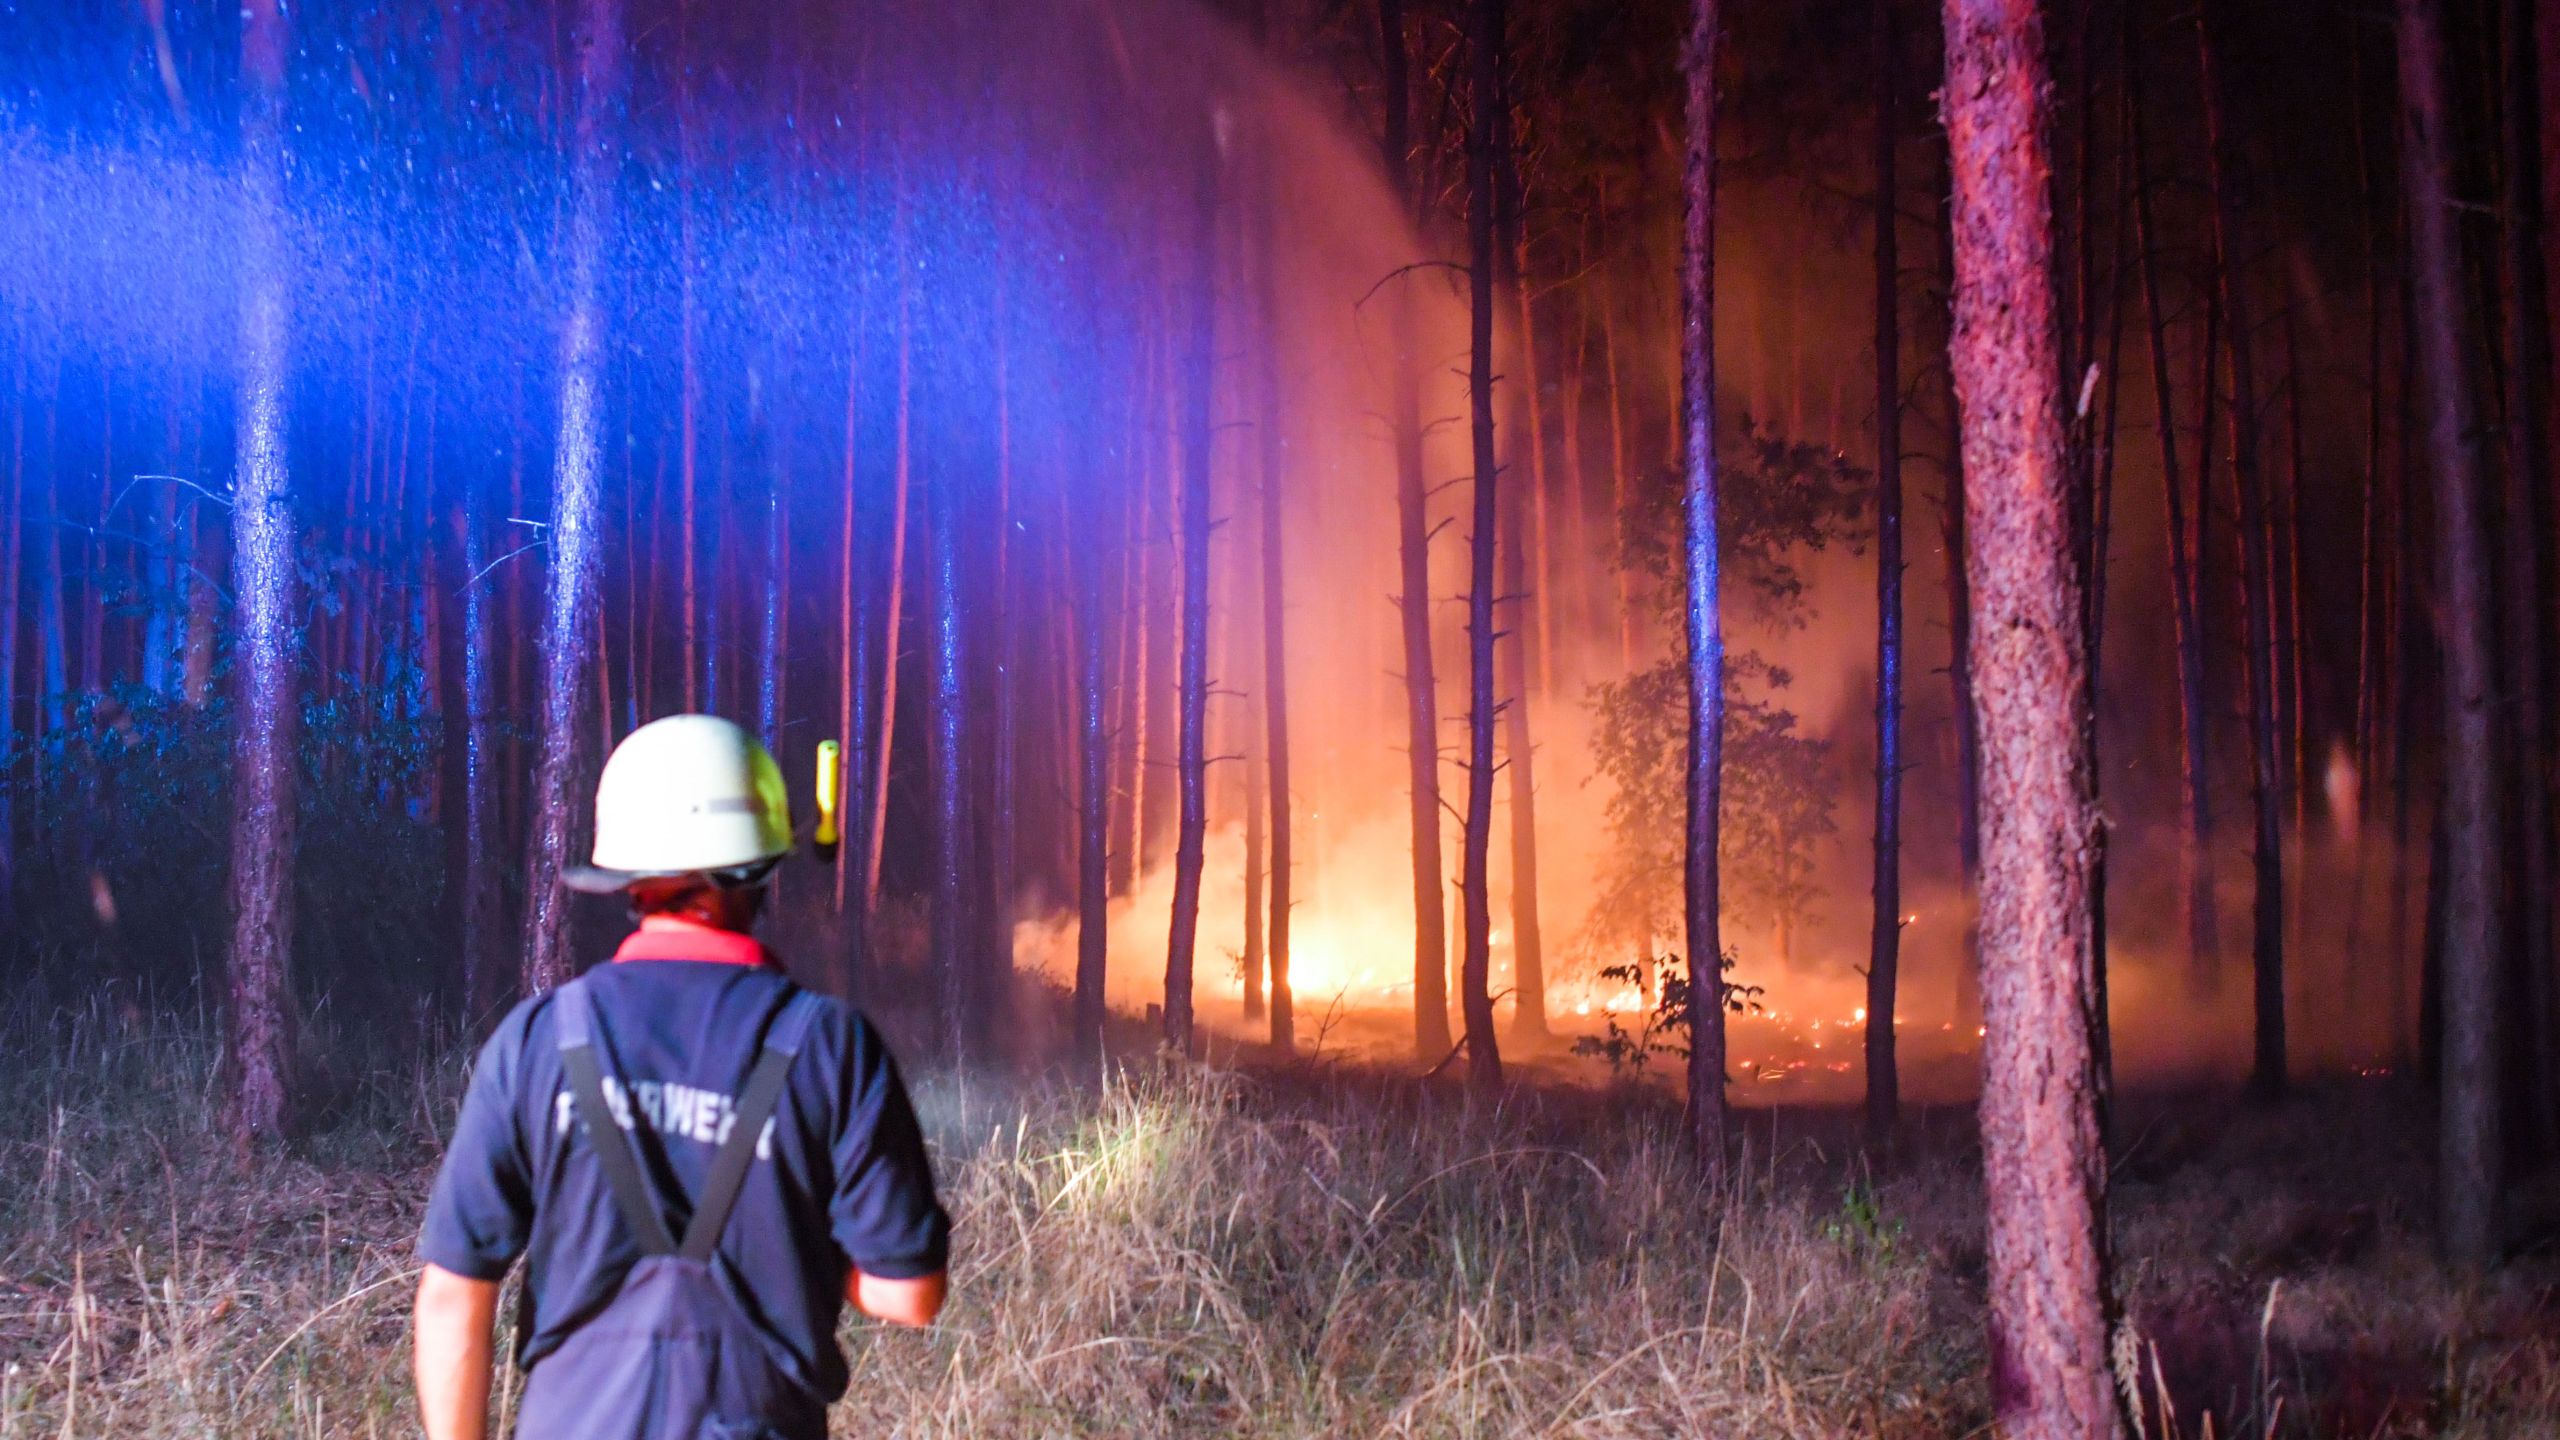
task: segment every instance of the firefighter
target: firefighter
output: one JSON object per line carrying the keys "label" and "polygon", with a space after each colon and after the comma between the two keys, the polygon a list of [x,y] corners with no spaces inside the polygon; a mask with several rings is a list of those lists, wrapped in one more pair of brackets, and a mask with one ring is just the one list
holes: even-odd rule
{"label": "firefighter", "polygon": [[888,1050],[867,1020],[843,1003],[797,988],[751,934],[771,872],[792,846],[786,798],[774,759],[734,723],[682,715],[638,729],[610,757],[598,787],[594,863],[565,877],[578,890],[626,895],[639,924],[611,962],[514,1008],[482,1050],[423,1223],[414,1366],[429,1440],[484,1440],[492,1365],[492,1329],[501,1280],[520,1255],[526,1262],[516,1361],[528,1371],[516,1422],[519,1440],[824,1440],[826,1405],[845,1391],[848,1370],[835,1338],[843,1303],[895,1325],[929,1325],[944,1302],[949,1223],[936,1195],[917,1121]]}

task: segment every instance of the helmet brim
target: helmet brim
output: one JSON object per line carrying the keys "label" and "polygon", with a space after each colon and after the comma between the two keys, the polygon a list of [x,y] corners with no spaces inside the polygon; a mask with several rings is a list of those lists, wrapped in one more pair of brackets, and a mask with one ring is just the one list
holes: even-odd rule
{"label": "helmet brim", "polygon": [[581,893],[597,895],[620,895],[645,882],[694,878],[724,889],[754,888],[768,881],[783,856],[774,856],[752,864],[713,871],[623,871],[587,865],[564,866],[560,878],[566,888]]}

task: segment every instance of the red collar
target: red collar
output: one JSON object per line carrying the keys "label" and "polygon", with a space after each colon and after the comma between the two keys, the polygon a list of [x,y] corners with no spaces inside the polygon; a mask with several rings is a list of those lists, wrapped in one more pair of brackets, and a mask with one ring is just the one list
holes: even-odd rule
{"label": "red collar", "polygon": [[779,968],[774,955],[751,935],[719,929],[676,916],[655,915],[643,918],[638,929],[625,940],[613,958],[617,961],[681,960]]}

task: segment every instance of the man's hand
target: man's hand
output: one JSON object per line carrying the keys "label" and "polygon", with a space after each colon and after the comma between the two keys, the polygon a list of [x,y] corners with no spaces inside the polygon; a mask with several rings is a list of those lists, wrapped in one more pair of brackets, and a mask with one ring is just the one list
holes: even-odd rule
{"label": "man's hand", "polygon": [[846,1297],[864,1315],[890,1324],[912,1327],[930,1326],[943,1306],[948,1292],[947,1272],[920,1278],[903,1280],[865,1274],[857,1266],[848,1277]]}
{"label": "man's hand", "polygon": [[500,1289],[498,1282],[475,1280],[428,1263],[422,1275],[415,1312],[414,1370],[427,1440],[486,1440],[488,1399],[491,1385],[493,1323]]}

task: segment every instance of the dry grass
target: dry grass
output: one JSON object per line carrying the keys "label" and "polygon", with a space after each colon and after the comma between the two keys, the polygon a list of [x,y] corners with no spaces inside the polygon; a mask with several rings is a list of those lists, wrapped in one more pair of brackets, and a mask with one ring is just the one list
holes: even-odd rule
{"label": "dry grass", "polygon": [[[960,1233],[954,1307],[929,1334],[848,1329],[855,1378],[838,1433],[898,1435],[1927,1436],[1977,1434],[1983,1421],[1979,1217],[1958,1115],[1928,1117],[1899,1176],[1868,1185],[1835,1117],[1792,1115],[1758,1125],[1748,1178],[1712,1205],[1701,1201],[1658,1099],[1523,1093],[1481,1110],[1452,1093],[1335,1071],[1160,1072],[1125,1071],[1100,1092],[929,1077],[919,1089]],[[197,1028],[97,1013],[10,1024],[0,1084],[0,1440],[62,1436],[336,1436],[413,1433],[404,1380],[410,1239],[461,1066],[447,1057],[357,1074],[299,1154],[238,1162],[216,1137],[212,1051]],[[2248,1116],[2205,1105],[2129,1121],[2117,1238],[2131,1313],[2181,1411],[2178,1434],[2263,1434],[2560,1435],[2560,1360],[2549,1261],[2529,1257],[2489,1284],[2463,1288],[2440,1277],[2418,1242],[2407,1117],[2386,1098]]]}

